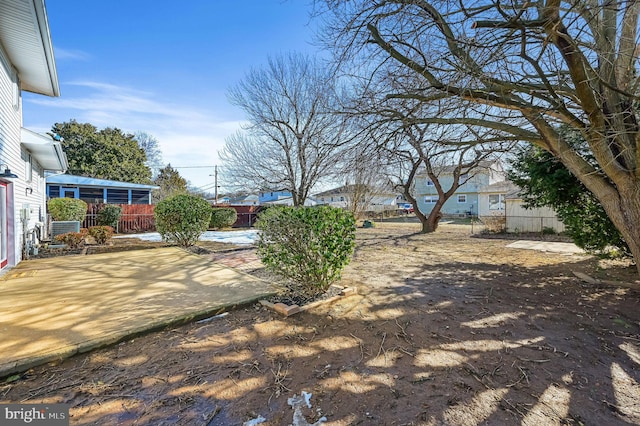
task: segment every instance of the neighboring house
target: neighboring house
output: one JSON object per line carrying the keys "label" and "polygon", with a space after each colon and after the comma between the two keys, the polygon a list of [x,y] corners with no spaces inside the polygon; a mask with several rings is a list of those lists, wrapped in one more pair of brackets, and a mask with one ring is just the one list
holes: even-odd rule
{"label": "neighboring house", "polygon": [[283,199],[289,198],[293,197],[291,191],[285,190],[277,190],[273,191],[264,191],[259,193],[259,204],[269,203]]}
{"label": "neighboring house", "polygon": [[[292,195],[288,197],[281,197],[277,200],[265,202],[260,204],[266,206],[275,205],[294,206]],[[308,197],[304,202],[304,206],[311,207],[309,206],[314,206],[318,204],[314,199]]]}
{"label": "neighboring house", "polygon": [[207,199],[207,200],[212,206],[219,205],[225,206],[229,204],[231,199],[229,196],[219,196],[217,200],[215,198],[211,199]]}
{"label": "neighboring house", "polygon": [[248,194],[250,195],[245,195],[237,197],[229,198],[228,204],[235,206],[239,206],[243,205],[246,206],[255,206],[260,204],[258,195],[252,194]]}
{"label": "neighboring house", "polygon": [[59,96],[59,85],[44,0],[1,0],[0,5],[0,268],[16,265],[21,260],[26,241],[44,230],[46,193],[44,175],[46,170],[57,172],[66,171],[67,161],[59,142],[54,141],[50,136],[42,135],[22,128],[22,90],[53,97]]}
{"label": "neighboring house", "polygon": [[493,183],[485,186],[479,189],[479,193],[478,216],[481,217],[498,215],[499,216],[504,216],[506,209],[506,197],[507,193],[518,192],[518,187],[510,181],[504,179],[504,181]]}
{"label": "neighboring house", "polygon": [[[463,183],[450,198],[446,201],[441,210],[442,215],[478,215],[480,189],[489,185],[506,180],[506,175],[500,162],[494,162],[483,162],[468,173],[463,173],[460,179]],[[416,176],[415,192],[419,209],[425,214],[429,214],[438,200],[438,194],[434,184],[425,172]],[[445,192],[452,187],[454,166],[446,166],[437,172],[438,180]]]}
{"label": "neighboring house", "polygon": [[504,222],[507,232],[542,232],[546,229],[552,230],[556,232],[563,232],[565,228],[563,223],[559,220],[556,213],[552,208],[546,207],[541,207],[529,209],[524,208],[524,202],[520,194],[520,188],[510,181],[503,181],[486,186],[480,190],[479,207],[479,218],[483,218],[494,216],[504,217]]}
{"label": "neighboring house", "polygon": [[316,194],[315,193],[314,197],[318,204],[342,208],[350,208],[354,203],[354,197],[360,197],[367,206],[363,206],[365,211],[374,211],[393,210],[397,209],[398,201],[398,194],[390,191],[371,189],[366,189],[362,190],[355,185],[346,185]]}
{"label": "neighboring house", "polygon": [[50,198],[73,198],[80,199],[90,204],[151,204],[151,191],[160,188],[159,186],[123,182],[72,175],[64,174],[59,174],[46,177],[47,196]]}

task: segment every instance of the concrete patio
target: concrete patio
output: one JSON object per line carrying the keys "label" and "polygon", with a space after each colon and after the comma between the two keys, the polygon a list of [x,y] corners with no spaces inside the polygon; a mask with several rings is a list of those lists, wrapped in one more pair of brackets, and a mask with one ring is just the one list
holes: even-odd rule
{"label": "concrete patio", "polygon": [[132,336],[169,326],[211,316],[238,305],[247,304],[272,294],[274,289],[270,284],[236,270],[228,268],[176,247],[170,247],[83,256],[69,256],[24,261],[0,278],[0,377],[38,365],[111,344]]}

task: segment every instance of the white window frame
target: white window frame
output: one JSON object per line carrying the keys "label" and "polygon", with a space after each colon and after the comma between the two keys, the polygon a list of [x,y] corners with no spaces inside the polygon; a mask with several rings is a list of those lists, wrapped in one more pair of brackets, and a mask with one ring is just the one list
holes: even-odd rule
{"label": "white window frame", "polygon": [[458,204],[462,204],[467,203],[467,195],[465,194],[458,194],[457,196],[457,200]]}
{"label": "white window frame", "polygon": [[425,203],[428,204],[436,204],[439,199],[440,198],[436,195],[434,196],[426,196],[425,199]]}
{"label": "white window frame", "polygon": [[[488,198],[488,202],[489,210],[492,211],[504,211],[505,209],[505,194],[489,194]],[[498,197],[497,199],[497,203],[494,201],[492,204],[492,197]]]}
{"label": "white window frame", "polygon": [[31,183],[33,179],[33,158],[31,153],[27,151],[24,153],[26,154],[25,163],[25,180],[27,183]]}

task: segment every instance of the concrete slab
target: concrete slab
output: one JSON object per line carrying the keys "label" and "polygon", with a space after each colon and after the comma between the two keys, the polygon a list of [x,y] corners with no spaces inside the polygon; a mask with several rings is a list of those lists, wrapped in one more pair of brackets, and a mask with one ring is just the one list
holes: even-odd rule
{"label": "concrete slab", "polygon": [[534,250],[565,254],[569,255],[574,254],[585,254],[584,250],[571,243],[557,242],[539,241],[519,240],[505,246],[511,248]]}
{"label": "concrete slab", "polygon": [[81,256],[71,256],[24,261],[0,279],[0,377],[48,362],[117,342],[128,337],[164,327],[210,316],[238,305],[249,303],[269,296],[275,292],[269,283],[236,270],[228,268],[176,247],[163,248]]}

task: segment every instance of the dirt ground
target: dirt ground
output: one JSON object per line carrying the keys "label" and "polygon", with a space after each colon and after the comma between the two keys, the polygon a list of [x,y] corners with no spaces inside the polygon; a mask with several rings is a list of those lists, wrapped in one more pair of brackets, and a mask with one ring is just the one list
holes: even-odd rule
{"label": "dirt ground", "polygon": [[[443,225],[434,235],[419,235],[415,224],[383,224],[371,229],[358,229],[356,256],[343,275],[343,283],[359,287],[359,293],[285,319],[257,304],[207,321],[161,331],[50,365],[35,368],[0,385],[0,402],[70,403],[71,424],[122,425],[320,425],[621,425],[640,424],[640,285],[634,269],[621,262],[605,262],[583,254],[570,256],[507,248],[508,240],[470,238],[468,226]],[[201,254],[258,275],[264,273],[248,249],[234,252]],[[575,270],[608,282],[589,285],[573,276]]]}

